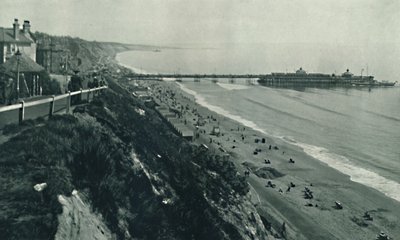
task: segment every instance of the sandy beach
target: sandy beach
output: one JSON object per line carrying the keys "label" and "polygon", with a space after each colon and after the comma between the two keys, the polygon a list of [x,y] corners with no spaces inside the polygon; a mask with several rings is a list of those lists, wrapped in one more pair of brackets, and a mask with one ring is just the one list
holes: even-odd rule
{"label": "sandy beach", "polygon": [[[152,96],[158,104],[180,110],[181,116],[179,120],[195,131],[196,138],[194,144],[206,144],[210,151],[223,155],[228,155],[237,167],[240,174],[248,175],[248,181],[251,190],[250,195],[261,216],[278,232],[285,223],[287,239],[375,239],[381,230],[385,232],[393,239],[400,235],[400,203],[373,189],[352,181],[348,176],[309,156],[299,147],[269,136],[260,129],[253,129],[196,103],[196,99],[191,94],[182,90],[183,84],[174,82],[144,81],[138,84],[149,88]],[[335,201],[340,202],[344,209],[338,209]]]}

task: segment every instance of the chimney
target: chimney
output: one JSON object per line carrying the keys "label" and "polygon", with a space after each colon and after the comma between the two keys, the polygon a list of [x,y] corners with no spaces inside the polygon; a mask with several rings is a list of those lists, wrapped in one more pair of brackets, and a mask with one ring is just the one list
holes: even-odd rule
{"label": "chimney", "polygon": [[13,33],[14,33],[13,35],[15,40],[18,40],[19,36],[19,26],[18,19],[14,19],[13,28]]}
{"label": "chimney", "polygon": [[23,29],[24,34],[28,34],[30,31],[30,26],[31,28],[30,24],[30,21],[26,20],[24,20]]}

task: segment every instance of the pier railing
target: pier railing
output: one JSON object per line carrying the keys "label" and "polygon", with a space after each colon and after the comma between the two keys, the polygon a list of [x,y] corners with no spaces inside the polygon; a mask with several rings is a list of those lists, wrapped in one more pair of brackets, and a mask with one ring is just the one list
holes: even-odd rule
{"label": "pier railing", "polygon": [[269,74],[161,74],[163,73],[157,74],[141,74],[133,73],[131,74],[127,74],[126,77],[137,78],[141,79],[154,78],[179,78],[177,79],[186,78],[193,78],[197,79],[204,78],[230,78],[228,79],[235,78],[241,78],[245,79],[250,78],[259,78],[267,76]]}
{"label": "pier railing", "polygon": [[75,95],[81,95],[81,96],[85,93],[87,93],[87,100],[89,103],[90,97],[90,93],[94,94],[94,93],[102,90],[108,88],[107,86],[96,87],[98,88],[88,89],[82,89],[78,91],[70,92],[63,94],[42,99],[26,102],[25,103],[22,99],[19,103],[7,106],[0,107],[0,113],[19,109],[18,120],[19,124],[20,123],[24,120],[25,116],[25,108],[39,105],[49,103],[49,116],[52,116],[54,113],[54,109],[55,101],[63,99],[66,99],[66,113],[69,113],[71,105],[71,97]]}

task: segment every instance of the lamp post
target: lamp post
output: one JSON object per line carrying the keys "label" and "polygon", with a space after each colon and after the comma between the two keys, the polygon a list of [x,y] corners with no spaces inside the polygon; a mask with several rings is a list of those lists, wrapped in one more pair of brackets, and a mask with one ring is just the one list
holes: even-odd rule
{"label": "lamp post", "polygon": [[68,88],[68,70],[69,58],[69,54],[67,51],[66,54],[64,69],[65,75],[66,85],[67,91],[71,90]]}
{"label": "lamp post", "polygon": [[54,45],[52,40],[51,38],[50,49],[50,68],[49,73],[53,72],[52,71],[53,65],[53,49],[55,45],[55,43]]}
{"label": "lamp post", "polygon": [[17,94],[17,102],[19,99],[20,88],[19,84],[20,86],[19,81],[19,74],[20,76],[19,72],[20,58],[21,54],[19,50],[18,49],[16,53],[15,53],[17,60],[17,82],[16,86]]}

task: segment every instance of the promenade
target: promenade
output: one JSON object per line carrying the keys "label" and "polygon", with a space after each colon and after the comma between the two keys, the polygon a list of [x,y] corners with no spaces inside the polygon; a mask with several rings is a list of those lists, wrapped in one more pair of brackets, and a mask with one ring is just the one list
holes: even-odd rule
{"label": "promenade", "polygon": [[[70,96],[76,95],[81,95],[81,99],[86,101],[90,101],[94,98],[94,93],[102,89],[108,88],[106,86],[97,88],[81,90],[83,91],[72,92],[71,95],[67,94],[58,95],[53,97],[54,96],[43,96],[39,98],[24,99],[24,105],[27,105],[23,109],[23,114],[22,120],[33,119],[40,117],[49,117],[52,111],[52,114],[62,114],[72,110],[67,107],[70,102]],[[0,107],[0,129],[2,129],[5,125],[13,123],[18,123],[21,118],[21,104],[20,103],[16,104]]]}

